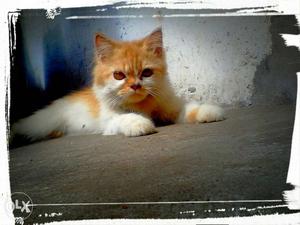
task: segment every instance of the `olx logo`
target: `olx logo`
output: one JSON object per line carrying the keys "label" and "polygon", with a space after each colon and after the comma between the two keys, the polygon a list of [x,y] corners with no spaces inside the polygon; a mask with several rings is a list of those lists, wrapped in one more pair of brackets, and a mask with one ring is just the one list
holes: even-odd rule
{"label": "olx logo", "polygon": [[22,192],[14,192],[16,193],[12,193],[11,198],[12,202],[10,207],[13,212],[15,218],[21,219],[24,220],[30,216],[33,210],[33,203],[31,198],[26,194]]}
{"label": "olx logo", "polygon": [[22,203],[22,204],[21,206],[18,199],[16,199],[15,202],[11,203],[13,204],[13,210],[17,210],[15,209],[19,210],[17,209],[21,210],[22,214],[25,210],[26,213],[30,213],[32,211],[29,209],[30,201],[24,202],[25,201],[21,201]]}

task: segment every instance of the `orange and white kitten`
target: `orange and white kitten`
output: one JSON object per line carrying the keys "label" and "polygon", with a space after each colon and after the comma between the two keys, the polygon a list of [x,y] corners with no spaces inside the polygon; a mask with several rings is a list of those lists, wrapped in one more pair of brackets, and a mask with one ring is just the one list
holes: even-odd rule
{"label": "orange and white kitten", "polygon": [[175,95],[167,76],[167,68],[163,46],[162,32],[160,28],[140,40],[125,42],[113,40],[101,34],[95,34],[95,65],[93,71],[93,85],[55,101],[47,107],[36,112],[32,115],[17,122],[12,128],[12,133],[23,135],[32,140],[36,140],[51,137],[58,137],[62,135],[73,135],[91,133],[100,133],[107,135],[123,134],[127,136],[137,136],[149,134],[155,132],[155,122],[162,123],[178,123],[182,122],[191,123],[220,121],[224,119],[223,111],[220,107],[206,104],[200,105],[194,102],[186,103]]}

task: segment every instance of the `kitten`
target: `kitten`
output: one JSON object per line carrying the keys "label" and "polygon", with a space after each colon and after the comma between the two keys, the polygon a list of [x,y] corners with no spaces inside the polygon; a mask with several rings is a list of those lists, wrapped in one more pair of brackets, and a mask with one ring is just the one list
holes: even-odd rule
{"label": "kitten", "polygon": [[163,46],[162,32],[160,28],[140,40],[125,42],[113,40],[101,34],[95,34],[95,63],[93,71],[93,81],[91,86],[77,92],[72,93],[55,101],[47,107],[36,112],[32,115],[17,122],[12,128],[12,133],[23,135],[32,140],[69,135],[74,135],[90,133],[100,133],[107,135],[123,134],[127,136],[137,136],[149,134],[156,132],[154,123],[178,123],[183,122],[187,123],[210,122],[224,120],[223,111],[220,107],[209,105],[200,105],[196,103],[186,103],[175,95],[167,76],[167,68]]}

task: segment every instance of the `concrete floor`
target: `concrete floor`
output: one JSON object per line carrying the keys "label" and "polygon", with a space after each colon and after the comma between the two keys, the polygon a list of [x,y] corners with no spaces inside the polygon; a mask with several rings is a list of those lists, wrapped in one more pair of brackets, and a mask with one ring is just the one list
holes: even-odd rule
{"label": "concrete floor", "polygon": [[[295,110],[294,106],[286,105],[279,106],[253,107],[229,110],[225,121],[215,123],[194,125],[173,125],[159,128],[159,132],[152,135],[133,138],[127,138],[123,136],[107,136],[95,135],[67,137],[37,143],[10,150],[10,175],[12,192],[22,191],[28,194],[35,204],[62,203],[101,203],[124,202],[149,202],[201,200],[207,201],[226,200],[259,200],[282,199],[282,191],[287,189],[286,180],[290,151]],[[278,203],[232,203],[226,204],[216,203],[194,204],[132,205],[124,203],[115,205],[57,206],[36,206],[31,216],[26,220],[28,223],[70,219],[115,218],[176,218],[236,216],[289,212],[282,201]],[[45,213],[49,214],[54,212],[63,214],[49,218]],[[275,208],[267,207],[275,204],[280,206]]]}

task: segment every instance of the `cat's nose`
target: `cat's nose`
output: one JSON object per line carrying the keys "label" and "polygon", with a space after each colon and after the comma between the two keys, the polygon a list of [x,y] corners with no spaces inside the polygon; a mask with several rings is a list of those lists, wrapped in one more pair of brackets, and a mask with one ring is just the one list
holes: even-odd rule
{"label": "cat's nose", "polygon": [[131,88],[135,91],[141,88],[141,85],[139,84],[134,84],[130,86],[132,87]]}

